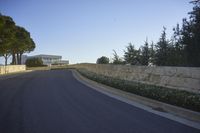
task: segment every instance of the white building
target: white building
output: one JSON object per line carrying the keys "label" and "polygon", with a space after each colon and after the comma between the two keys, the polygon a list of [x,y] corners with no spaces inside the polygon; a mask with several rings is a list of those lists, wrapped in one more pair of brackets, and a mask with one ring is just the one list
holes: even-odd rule
{"label": "white building", "polygon": [[42,59],[44,65],[48,65],[49,66],[53,64],[64,65],[65,64],[69,64],[69,61],[67,60],[61,60],[62,58],[62,56],[56,55],[49,55],[42,54],[38,55],[32,56],[23,55],[22,58],[22,64],[25,64],[26,60],[32,58],[38,58]]}

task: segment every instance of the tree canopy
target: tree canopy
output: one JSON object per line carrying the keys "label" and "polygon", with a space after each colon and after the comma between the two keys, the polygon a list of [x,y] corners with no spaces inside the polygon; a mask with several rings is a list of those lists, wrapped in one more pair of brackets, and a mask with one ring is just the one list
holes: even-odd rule
{"label": "tree canopy", "polygon": [[41,58],[31,58],[27,59],[25,63],[27,65],[25,66],[31,67],[35,67],[46,66],[42,64],[44,63],[43,62]]}
{"label": "tree canopy", "polygon": [[5,59],[5,65],[7,65],[7,61],[10,55],[11,56],[12,54],[12,64],[21,64],[21,60],[22,54],[33,51],[35,48],[35,44],[28,31],[24,28],[16,25],[12,18],[8,16],[3,16],[5,15],[0,14],[0,56],[3,56]]}
{"label": "tree canopy", "polygon": [[121,59],[115,50],[113,50],[113,56],[114,56],[112,60],[114,61],[111,63],[116,64],[124,64],[124,60],[123,62],[122,57]]}
{"label": "tree canopy", "polygon": [[109,58],[105,56],[101,56],[103,57],[98,58],[96,62],[98,64],[109,64]]}
{"label": "tree canopy", "polygon": [[137,65],[147,65],[168,66],[183,66],[196,67],[200,67],[200,0],[194,0],[190,2],[190,3],[194,5],[193,10],[187,14],[189,14],[189,19],[184,18],[182,22],[182,25],[178,24],[173,28],[173,34],[172,36],[169,40],[166,35],[166,29],[164,26],[160,37],[157,43],[152,43],[150,47],[149,44],[147,40],[145,41],[144,45],[137,49],[136,49],[132,43],[129,43],[125,50],[124,51],[124,61],[120,58],[119,57],[115,51],[114,52],[113,57],[114,55],[113,62],[115,64],[120,64],[117,62],[125,62],[126,64]]}

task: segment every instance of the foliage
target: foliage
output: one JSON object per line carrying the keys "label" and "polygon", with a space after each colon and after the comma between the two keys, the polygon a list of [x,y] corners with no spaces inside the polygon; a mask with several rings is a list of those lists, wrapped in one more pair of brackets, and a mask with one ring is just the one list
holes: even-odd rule
{"label": "foliage", "polygon": [[148,59],[149,64],[147,65],[154,65],[155,63],[155,47],[153,42],[152,42],[150,47],[149,50],[149,61]]}
{"label": "foliage", "polygon": [[124,50],[124,57],[125,61],[127,64],[136,65],[140,63],[139,58],[140,60],[140,50],[137,50],[135,49],[133,44],[132,43],[128,43],[130,44],[126,47],[126,50]]}
{"label": "foliage", "polygon": [[109,64],[109,58],[104,56],[103,56],[99,58],[98,58],[96,62],[98,64]]}
{"label": "foliage", "polygon": [[25,64],[29,67],[37,67],[44,66],[43,63],[42,59],[40,58],[30,58],[28,59],[27,59]]}
{"label": "foliage", "polygon": [[186,62],[188,66],[200,66],[200,0],[194,0],[189,3],[192,3],[194,5],[193,10],[194,11],[189,12],[190,18],[189,20],[185,19],[183,19],[183,21],[181,33],[182,37],[180,41],[184,46],[185,47],[186,59],[187,62]]}
{"label": "foliage", "polygon": [[15,51],[16,51],[17,61],[18,64],[21,64],[21,57],[23,53],[29,53],[29,52],[34,50],[35,46],[35,44],[30,36],[30,33],[27,31],[22,27],[16,26],[15,39],[15,46],[14,44],[12,48],[14,52]]}
{"label": "foliage", "polygon": [[33,51],[35,47],[35,44],[29,33],[25,28],[15,25],[15,23],[12,19],[11,17],[0,14],[0,56],[4,56],[5,60],[5,65],[7,65],[7,60],[10,55],[12,55],[12,64],[21,64],[21,58],[23,53],[25,53]]}
{"label": "foliage", "polygon": [[143,47],[142,45],[141,51],[140,64],[142,65],[146,65],[146,67],[149,63],[150,56],[150,52],[149,45],[147,40],[147,38]]}
{"label": "foliage", "polygon": [[170,43],[166,38],[165,28],[164,30],[159,41],[156,46],[157,46],[155,60],[156,60],[155,64],[157,65],[168,66],[184,66],[199,67],[200,65],[200,0],[195,0],[190,2],[194,5],[193,10],[194,11],[189,12],[190,18],[189,16],[189,20],[188,20],[184,18],[182,23],[182,27],[180,28],[179,24],[174,28],[173,29],[174,33]]}
{"label": "foliage", "polygon": [[7,65],[7,62],[9,55],[10,57],[11,51],[10,47],[12,46],[12,42],[14,41],[14,32],[15,24],[11,17],[7,16],[2,16],[0,13],[0,56],[3,56],[5,59],[5,65]]}
{"label": "foliage", "polygon": [[[124,51],[124,56],[125,64],[138,65],[148,65],[169,66],[181,66],[200,67],[200,0],[194,0],[190,2],[194,5],[193,9],[189,14],[189,20],[185,19],[183,19],[182,26],[181,28],[179,24],[178,23],[174,29],[173,27],[173,32],[174,32],[171,38],[172,39],[167,39],[166,32],[166,28],[164,27],[158,42],[154,44],[153,42],[150,47],[148,41],[146,40],[144,45],[139,48],[140,49],[135,49],[134,45],[130,43],[129,44]],[[116,52],[114,51],[113,65],[114,64],[123,64]]]}
{"label": "foliage", "polygon": [[113,60],[113,64],[124,64],[124,61],[120,58],[115,50],[113,50],[113,57],[114,55]]}
{"label": "foliage", "polygon": [[181,90],[171,89],[169,88],[152,85],[145,84],[137,82],[124,80],[120,79],[97,74],[92,72],[90,72],[84,69],[79,69],[78,71],[84,76],[90,79],[109,86],[114,87],[118,89],[132,93],[149,98],[153,99],[170,104],[182,107],[196,111],[199,111],[200,113],[200,94],[193,93]]}
{"label": "foliage", "polygon": [[156,52],[155,59],[156,65],[163,66],[169,65],[168,64],[168,60],[169,52],[168,54],[169,50],[169,42],[166,38],[166,29],[167,28],[163,27],[163,31],[159,40],[156,46]]}

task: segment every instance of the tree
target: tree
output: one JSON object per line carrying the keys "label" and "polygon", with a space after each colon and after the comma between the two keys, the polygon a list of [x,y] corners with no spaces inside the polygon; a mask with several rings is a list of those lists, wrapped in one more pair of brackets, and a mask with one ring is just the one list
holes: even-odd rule
{"label": "tree", "polygon": [[155,49],[154,42],[152,42],[150,47],[149,50],[149,63],[150,65],[154,65],[155,63],[155,56],[156,50]]}
{"label": "tree", "polygon": [[14,31],[15,24],[11,17],[7,16],[4,16],[0,14],[0,56],[3,56],[5,59],[5,65],[7,65],[7,61],[11,53],[11,49],[10,49],[12,42],[14,39],[14,35],[13,31]]}
{"label": "tree", "polygon": [[105,56],[101,56],[103,57],[98,58],[96,62],[98,64],[109,64],[109,58]]}
{"label": "tree", "polygon": [[16,37],[15,35],[16,38],[15,45],[12,46],[14,46],[13,49],[13,55],[14,57],[16,54],[17,59],[16,57],[16,62],[17,64],[21,64],[21,58],[23,53],[29,52],[33,51],[35,47],[35,43],[34,42],[30,36],[30,33],[27,31],[22,27],[17,26],[16,29],[16,35],[15,33]]}
{"label": "tree", "polygon": [[160,66],[164,66],[168,65],[168,54],[169,46],[169,42],[166,38],[166,29],[167,28],[163,27],[163,31],[159,40],[156,46],[156,48],[155,61],[156,65]]}
{"label": "tree", "polygon": [[43,62],[41,58],[29,58],[31,59],[27,59],[25,63],[27,65],[25,66],[31,67],[35,67],[44,66],[43,63]]}
{"label": "tree", "polygon": [[181,30],[179,25],[178,23],[174,29],[173,27],[173,32],[174,32],[172,37],[171,40],[171,46],[169,50],[170,50],[170,58],[169,56],[171,63],[171,65],[178,66],[185,66],[186,64],[186,57],[184,49],[184,45],[181,42]]}
{"label": "tree", "polygon": [[150,54],[148,41],[147,38],[143,47],[142,45],[141,51],[140,62],[142,65],[146,65],[146,67],[149,63]]}
{"label": "tree", "polygon": [[193,10],[194,11],[189,12],[190,18],[189,20],[185,19],[183,19],[183,23],[181,32],[182,38],[181,37],[181,42],[184,46],[185,51],[186,55],[187,63],[188,66],[194,66],[199,67],[200,65],[200,0],[194,0],[189,3],[192,3],[194,5]]}
{"label": "tree", "polygon": [[113,64],[124,64],[124,61],[120,58],[115,50],[113,50],[113,57],[114,55],[113,60]]}
{"label": "tree", "polygon": [[140,63],[139,59],[140,61],[140,50],[137,50],[135,49],[133,44],[129,43],[129,44],[126,48],[126,50],[124,50],[124,58],[126,63],[133,65],[139,64]]}
{"label": "tree", "polygon": [[15,25],[15,23],[12,19],[11,17],[0,14],[0,56],[3,56],[5,59],[5,65],[7,65],[7,61],[9,56],[12,55],[12,64],[21,64],[21,57],[23,53],[30,52],[34,50],[35,46],[35,44],[29,33],[25,28]]}

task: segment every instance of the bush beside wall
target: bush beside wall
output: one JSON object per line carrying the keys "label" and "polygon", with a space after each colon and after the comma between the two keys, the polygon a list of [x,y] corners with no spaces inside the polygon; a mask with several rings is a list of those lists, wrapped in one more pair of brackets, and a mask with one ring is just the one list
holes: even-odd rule
{"label": "bush beside wall", "polygon": [[37,67],[44,66],[43,63],[42,59],[38,58],[29,58],[31,59],[27,59],[25,64],[27,65],[25,66],[32,67]]}
{"label": "bush beside wall", "polygon": [[107,76],[102,75],[91,72],[84,69],[78,69],[78,72],[84,76],[90,79],[109,86],[125,91],[132,93],[149,98],[163,102],[174,105],[189,109],[200,112],[200,94],[198,94],[182,90],[173,89],[164,87],[161,87],[153,85],[145,84],[137,82],[124,80]]}
{"label": "bush beside wall", "polygon": [[72,67],[80,69],[85,69],[92,72],[103,75],[124,80],[135,81],[141,82],[147,84],[157,85],[169,88],[189,91],[192,92],[199,93],[200,95],[200,68],[182,67],[162,67],[158,66],[154,67],[144,66],[122,65],[94,64],[77,64],[72,66],[70,67]]}

